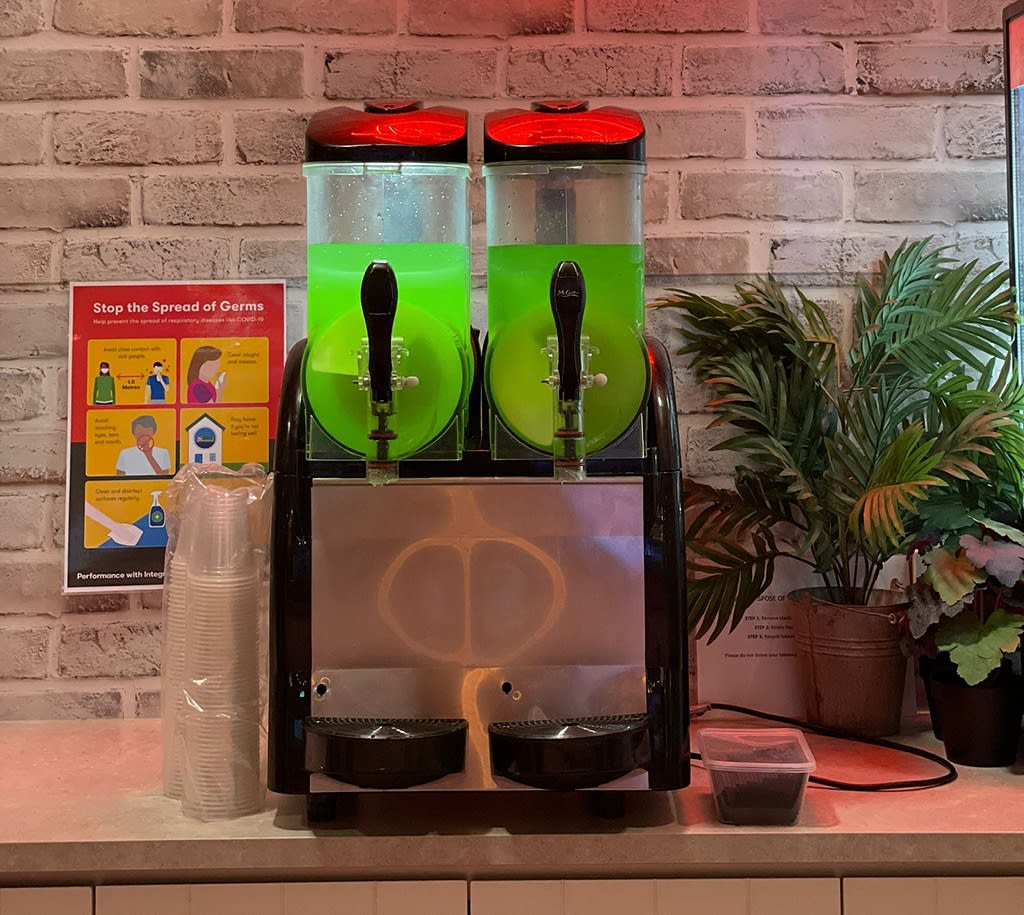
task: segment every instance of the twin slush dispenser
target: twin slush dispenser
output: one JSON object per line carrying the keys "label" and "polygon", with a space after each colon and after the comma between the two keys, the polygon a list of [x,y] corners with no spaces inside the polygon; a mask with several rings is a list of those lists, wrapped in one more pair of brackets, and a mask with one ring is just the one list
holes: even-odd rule
{"label": "twin slush dispenser", "polygon": [[680,459],[671,368],[664,346],[643,336],[643,122],[629,111],[553,101],[489,115],[485,120],[484,175],[487,206],[488,333],[481,353],[469,325],[470,219],[465,112],[395,99],[315,114],[307,129],[309,337],[294,345],[285,368],[275,458],[271,583],[269,788],[305,796],[309,821],[333,821],[361,792],[583,790],[598,812],[617,812],[630,790],[678,790],[689,781],[687,665],[683,590]]}

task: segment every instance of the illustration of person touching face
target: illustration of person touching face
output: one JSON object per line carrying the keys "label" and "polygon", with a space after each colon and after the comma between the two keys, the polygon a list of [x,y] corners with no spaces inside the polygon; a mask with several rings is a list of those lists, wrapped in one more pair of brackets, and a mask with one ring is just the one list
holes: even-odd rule
{"label": "illustration of person touching face", "polygon": [[166,402],[166,393],[171,382],[168,376],[164,374],[164,367],[162,362],[156,361],[153,365],[150,375],[146,378],[146,390],[145,403],[161,402],[160,403]]}
{"label": "illustration of person touching face", "polygon": [[168,475],[170,471],[170,455],[167,449],[155,446],[155,438],[157,430],[157,424],[154,416],[144,415],[133,419],[131,426],[131,433],[135,441],[133,445],[122,450],[119,455],[116,465],[116,476],[141,476]]}
{"label": "illustration of person touching face", "polygon": [[223,390],[226,374],[220,370],[222,351],[218,348],[207,344],[197,348],[191,359],[187,374],[187,402],[191,404],[208,404],[220,402],[223,398]]}

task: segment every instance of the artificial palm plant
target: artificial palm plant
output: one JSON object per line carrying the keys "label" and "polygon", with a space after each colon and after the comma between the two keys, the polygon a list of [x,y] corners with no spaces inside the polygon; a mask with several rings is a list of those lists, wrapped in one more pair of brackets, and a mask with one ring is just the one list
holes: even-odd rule
{"label": "artificial palm plant", "polygon": [[771,277],[737,285],[735,304],[677,289],[655,304],[683,311],[681,354],[711,393],[712,424],[729,432],[717,447],[739,455],[734,492],[689,484],[687,500],[688,593],[691,629],[712,639],[738,624],[746,610],[771,583],[776,559],[786,555],[813,568],[836,603],[863,604],[876,584],[885,561],[906,551],[927,530],[946,526],[950,513],[986,516],[1022,504],[1024,456],[1024,397],[1010,358],[1017,316],[1005,269],[951,261],[928,240],[904,243],[882,258],[877,276],[857,279],[853,312],[853,343],[846,351],[822,308],[797,288],[789,294]]}

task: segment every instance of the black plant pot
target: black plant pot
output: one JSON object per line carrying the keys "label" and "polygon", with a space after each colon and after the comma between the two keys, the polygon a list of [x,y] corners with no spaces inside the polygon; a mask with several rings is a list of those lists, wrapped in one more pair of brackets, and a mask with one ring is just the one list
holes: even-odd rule
{"label": "black plant pot", "polygon": [[[923,655],[918,657],[918,672],[922,679],[933,732],[936,739],[942,740],[942,726],[939,708],[936,702],[933,681],[936,675],[936,669],[941,663],[938,659]],[[956,679],[955,668],[948,660],[948,655],[942,655],[949,667],[950,676]]]}
{"label": "black plant pot", "polygon": [[1013,672],[1005,661],[1003,667],[975,686],[969,686],[957,677],[950,677],[941,663],[931,671],[930,683],[934,703],[933,726],[943,741],[947,758],[957,764],[981,767],[1009,766],[1015,763],[1024,709],[1024,680]]}

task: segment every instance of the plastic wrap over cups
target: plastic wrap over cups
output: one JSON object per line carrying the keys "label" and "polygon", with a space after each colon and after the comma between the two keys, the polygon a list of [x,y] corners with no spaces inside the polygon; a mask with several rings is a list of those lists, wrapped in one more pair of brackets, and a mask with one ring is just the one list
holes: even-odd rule
{"label": "plastic wrap over cups", "polygon": [[248,465],[239,472],[216,466],[187,465],[179,471],[167,489],[168,533],[163,600],[164,643],[163,672],[163,783],[166,796],[181,799],[185,814],[203,820],[231,818],[259,811],[263,804],[263,761],[268,615],[268,548],[271,512],[271,479],[259,465]]}

